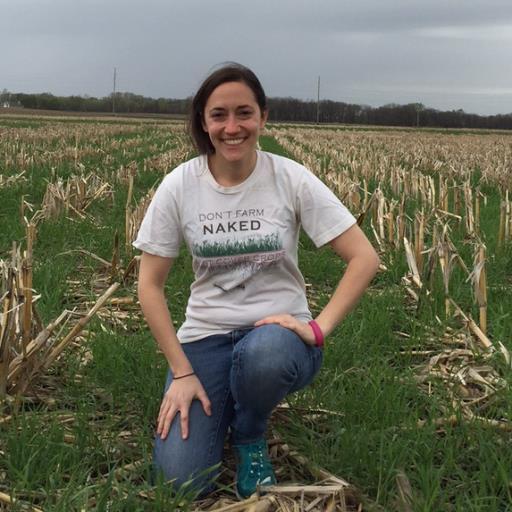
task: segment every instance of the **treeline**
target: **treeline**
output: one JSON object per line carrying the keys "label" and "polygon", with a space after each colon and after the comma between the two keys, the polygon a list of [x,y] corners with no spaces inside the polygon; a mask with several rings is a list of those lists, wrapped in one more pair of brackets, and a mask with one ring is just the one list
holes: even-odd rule
{"label": "treeline", "polygon": [[[404,105],[392,104],[376,107],[326,100],[321,101],[318,110],[316,101],[306,101],[293,98],[269,98],[269,119],[273,121],[313,123],[318,119],[320,123],[366,124],[388,126],[466,128],[512,129],[512,114],[485,116],[467,113],[462,110],[440,111],[417,103]],[[10,93],[5,90],[0,95],[0,105],[20,106],[24,108],[82,112],[104,112],[152,114],[187,115],[191,99],[150,98],[127,92],[122,92],[101,98],[85,96],[55,96],[49,93],[36,94]]]}
{"label": "treeline", "polygon": [[79,112],[122,113],[187,114],[190,99],[172,99],[160,98],[156,99],[125,92],[121,92],[105,97],[99,98],[87,96],[55,96],[49,93],[34,94],[16,93],[9,93],[8,100],[0,99],[0,105],[6,101],[13,106],[20,106],[24,108]]}
{"label": "treeline", "polygon": [[512,129],[512,114],[485,116],[467,113],[462,110],[440,111],[417,103],[404,105],[392,104],[376,107],[339,102],[328,100],[321,101],[317,112],[317,103],[313,101],[304,101],[292,98],[270,98],[269,103],[269,115],[272,120],[296,122],[316,122],[317,116],[321,123],[363,124],[388,126],[419,127],[467,128]]}

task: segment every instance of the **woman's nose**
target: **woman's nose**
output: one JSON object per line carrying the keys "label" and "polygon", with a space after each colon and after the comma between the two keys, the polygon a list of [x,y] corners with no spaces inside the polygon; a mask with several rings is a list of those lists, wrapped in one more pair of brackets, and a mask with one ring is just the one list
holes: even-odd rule
{"label": "woman's nose", "polygon": [[237,132],[239,128],[238,122],[235,115],[229,115],[226,121],[225,131],[230,133]]}

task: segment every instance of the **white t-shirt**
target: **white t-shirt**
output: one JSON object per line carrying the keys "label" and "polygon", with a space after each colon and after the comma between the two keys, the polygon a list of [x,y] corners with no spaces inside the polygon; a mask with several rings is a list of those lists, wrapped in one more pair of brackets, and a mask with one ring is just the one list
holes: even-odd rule
{"label": "white t-shirt", "polygon": [[177,334],[182,343],[191,342],[213,334],[221,334],[252,325],[257,321],[269,315],[288,313],[302,321],[311,321],[311,314],[307,305],[304,280],[298,268],[298,238],[301,225],[317,247],[321,246],[335,238],[354,224],[355,219],[323,182],[301,165],[289,159],[258,150],[256,168],[245,181],[233,187],[224,187],[218,184],[209,170],[206,156],[202,155],[180,165],[166,176],[158,188],[144,218],[134,246],[150,254],[173,258],[178,256],[180,246],[184,240],[193,258],[194,279],[186,311],[186,319]]}

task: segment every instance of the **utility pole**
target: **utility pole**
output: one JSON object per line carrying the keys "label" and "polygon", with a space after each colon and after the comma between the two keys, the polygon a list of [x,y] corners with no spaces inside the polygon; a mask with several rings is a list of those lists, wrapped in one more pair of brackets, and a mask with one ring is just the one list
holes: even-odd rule
{"label": "utility pole", "polygon": [[423,109],[424,108],[422,103],[416,103],[416,127],[419,127],[420,125],[420,113]]}
{"label": "utility pole", "polygon": [[320,112],[320,76],[318,76],[317,98],[317,107],[316,120],[316,124],[319,124]]}
{"label": "utility pole", "polygon": [[114,67],[113,82],[113,86],[112,105],[112,112],[115,113],[115,104],[116,86],[116,67]]}

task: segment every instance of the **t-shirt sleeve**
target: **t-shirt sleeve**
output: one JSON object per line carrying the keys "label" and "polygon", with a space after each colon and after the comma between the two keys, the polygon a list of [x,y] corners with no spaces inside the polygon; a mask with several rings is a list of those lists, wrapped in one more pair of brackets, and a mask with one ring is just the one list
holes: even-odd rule
{"label": "t-shirt sleeve", "polygon": [[165,257],[177,257],[183,238],[178,207],[173,188],[172,180],[169,179],[171,175],[168,175],[162,182],[158,188],[148,208],[141,225],[136,239],[133,243],[133,246],[145,252],[155,255]]}
{"label": "t-shirt sleeve", "polygon": [[298,211],[300,220],[305,231],[317,248],[329,242],[341,234],[356,223],[356,219],[327,186],[321,180],[308,170],[304,169],[298,192]]}

